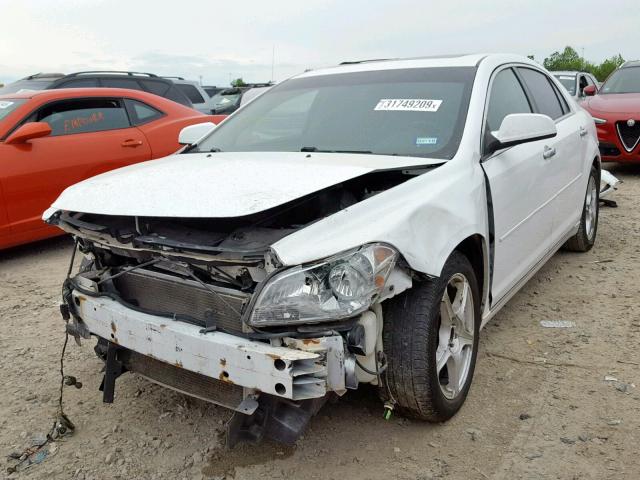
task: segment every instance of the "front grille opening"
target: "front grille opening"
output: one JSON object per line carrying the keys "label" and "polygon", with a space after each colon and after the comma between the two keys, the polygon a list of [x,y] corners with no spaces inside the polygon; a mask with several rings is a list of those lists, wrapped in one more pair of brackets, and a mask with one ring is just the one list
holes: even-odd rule
{"label": "front grille opening", "polygon": [[640,140],[640,120],[637,120],[633,126],[629,126],[626,121],[617,122],[616,126],[620,140],[623,146],[627,152],[633,151],[638,144]]}
{"label": "front grille opening", "polygon": [[160,273],[142,270],[136,270],[122,275],[113,279],[113,284],[120,298],[127,303],[150,313],[165,316],[173,317],[177,319],[186,318],[192,323],[205,327],[214,324],[225,331],[236,333],[242,333],[242,313],[251,298],[247,293],[212,285],[210,289],[194,281],[183,279]]}

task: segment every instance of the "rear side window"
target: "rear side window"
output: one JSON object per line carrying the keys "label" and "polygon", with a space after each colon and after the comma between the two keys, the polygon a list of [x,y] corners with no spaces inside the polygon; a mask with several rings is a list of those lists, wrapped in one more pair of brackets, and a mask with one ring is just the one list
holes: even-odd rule
{"label": "rear side window", "polygon": [[133,125],[139,125],[146,124],[164,116],[164,113],[140,101],[129,99],[125,99]]}
{"label": "rear side window", "polygon": [[69,80],[54,87],[57,88],[93,88],[98,87],[98,83],[97,79],[93,78],[76,78],[78,79]]}
{"label": "rear side window", "polygon": [[138,83],[135,79],[123,78],[103,78],[100,80],[102,87],[113,88],[120,88],[127,89],[142,90],[141,86]]}
{"label": "rear side window", "polygon": [[544,114],[555,120],[564,115],[565,112],[561,105],[559,100],[548,78],[543,73],[527,68],[518,68],[520,74],[521,74],[537,108],[538,113]]}
{"label": "rear side window", "polygon": [[205,103],[204,99],[195,86],[187,84],[176,84],[177,89],[186,95],[193,104]]}
{"label": "rear side window", "polygon": [[56,136],[87,133],[126,128],[130,127],[129,119],[121,101],[116,99],[109,99],[94,98],[87,99],[58,102],[45,106],[36,113],[35,120],[48,123],[52,129],[52,136]]}
{"label": "rear side window", "polygon": [[518,79],[511,68],[500,71],[496,76],[492,84],[489,100],[487,115],[487,124],[490,131],[498,131],[504,118],[509,114],[522,113],[533,113],[524,91]]}
{"label": "rear side window", "polygon": [[153,94],[164,97],[169,89],[170,85],[166,83],[153,80],[140,80],[140,82],[146,90]]}

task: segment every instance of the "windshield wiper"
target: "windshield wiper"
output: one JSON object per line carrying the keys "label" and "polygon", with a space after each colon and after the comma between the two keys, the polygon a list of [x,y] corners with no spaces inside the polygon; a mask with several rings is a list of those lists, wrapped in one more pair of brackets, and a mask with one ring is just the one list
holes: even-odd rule
{"label": "windshield wiper", "polygon": [[307,152],[330,153],[341,153],[364,154],[372,154],[373,152],[366,150],[337,150],[319,149],[316,147],[311,146],[307,146],[300,149],[301,152]]}

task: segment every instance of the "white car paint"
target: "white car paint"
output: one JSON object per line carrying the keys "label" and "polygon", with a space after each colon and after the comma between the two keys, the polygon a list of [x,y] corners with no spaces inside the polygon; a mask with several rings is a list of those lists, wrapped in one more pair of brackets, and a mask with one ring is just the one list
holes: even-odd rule
{"label": "white car paint", "polygon": [[[555,121],[559,133],[557,138],[532,142],[497,152],[488,159],[480,159],[481,136],[488,89],[495,73],[510,66],[522,66],[543,71],[537,63],[514,55],[478,55],[455,57],[368,62],[305,72],[300,77],[378,70],[478,65],[463,135],[456,155],[442,166],[321,220],[284,238],[273,245],[273,249],[285,266],[310,262],[369,242],[386,242],[396,247],[415,270],[437,277],[448,256],[461,241],[474,234],[482,238],[486,261],[493,263],[492,283],[484,292],[486,300],[491,292],[493,302],[484,301],[485,316],[492,314],[491,307],[510,294],[519,281],[577,230],[589,170],[593,161],[599,157],[594,125],[588,114],[576,104],[555,78],[549,75],[570,107],[571,113]],[[442,163],[425,159],[325,153],[302,153],[245,152],[241,153],[217,153],[213,159],[201,154],[173,156],[132,166],[95,177],[67,189],[45,214],[45,219],[58,210],[133,216],[234,217],[261,211],[381,167],[406,166]],[[495,229],[494,259],[489,259],[489,213],[487,207],[486,178],[491,188]],[[555,145],[557,153],[551,160],[543,158],[544,148]],[[588,131],[585,136],[578,135],[580,127]]]}
{"label": "white car paint", "polygon": [[183,154],[136,164],[102,174],[67,188],[52,205],[53,210],[66,210],[108,215],[119,215],[204,218],[215,216],[223,218],[243,216],[265,210],[380,168],[409,167],[442,162],[418,158],[319,153],[250,152],[234,153],[221,152],[214,155],[203,153]]}
{"label": "white car paint", "polygon": [[[569,112],[554,121],[531,114],[523,116],[531,130],[523,131],[517,119],[506,117],[495,136],[505,141],[527,138],[534,130],[545,138],[483,154],[483,128],[493,79],[504,69],[523,66],[547,74],[537,63],[514,55],[473,55],[456,57],[358,63],[303,73],[300,77],[383,70],[459,66],[477,66],[462,137],[456,154],[449,160],[431,160],[422,158],[358,154],[302,152],[229,152],[181,154],[136,165],[95,177],[67,189],[44,215],[45,220],[61,211],[147,217],[236,218],[263,211],[370,172],[392,168],[425,169],[424,173],[309,224],[274,243],[264,262],[274,268],[308,264],[366,244],[381,242],[393,246],[413,271],[435,277],[439,276],[446,261],[459,244],[472,236],[480,241],[483,253],[483,326],[536,270],[578,229],[590,170],[599,157],[595,126],[589,114],[578,106],[557,81],[549,76],[569,107]],[[126,319],[121,327],[134,331],[136,325],[156,322],[138,312],[123,311],[105,300],[96,310],[89,309],[83,314],[105,335],[109,333],[97,310],[111,310],[107,317]],[[172,341],[163,342],[164,348],[154,350],[135,334],[130,347],[141,349],[168,363],[187,360],[189,355],[176,355]],[[377,317],[368,328],[379,341],[383,322],[380,303],[373,304],[371,310]],[[198,349],[207,347],[193,330],[180,338]],[[240,375],[239,385],[256,389],[257,378]],[[358,370],[359,381],[371,381],[376,378]],[[346,368],[343,363],[333,375],[344,378]],[[215,335],[216,343],[225,345],[229,339]],[[411,286],[411,275],[408,279],[395,293]],[[331,337],[316,339],[321,344]],[[118,248],[135,248],[127,244]],[[265,370],[263,364],[254,371]],[[205,374],[216,375],[216,369]]]}

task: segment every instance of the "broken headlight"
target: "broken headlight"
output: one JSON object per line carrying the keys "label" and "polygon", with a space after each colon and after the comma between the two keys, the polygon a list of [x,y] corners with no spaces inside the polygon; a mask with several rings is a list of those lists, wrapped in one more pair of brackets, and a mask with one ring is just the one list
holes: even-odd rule
{"label": "broken headlight", "polygon": [[260,292],[249,321],[250,325],[259,326],[309,323],[338,320],[350,317],[368,309],[378,295],[382,292],[389,274],[393,268],[398,255],[396,250],[386,245],[372,244],[340,254],[309,266],[300,266],[289,269],[273,277]]}

